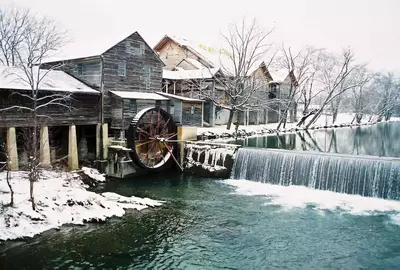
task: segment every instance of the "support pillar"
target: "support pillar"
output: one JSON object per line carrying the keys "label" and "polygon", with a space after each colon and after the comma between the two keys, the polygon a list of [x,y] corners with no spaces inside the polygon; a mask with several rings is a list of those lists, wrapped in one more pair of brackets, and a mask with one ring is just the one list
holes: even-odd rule
{"label": "support pillar", "polygon": [[69,125],[69,133],[68,152],[68,166],[70,170],[75,170],[79,169],[78,151],[77,146],[76,126],[75,125],[71,125],[70,127]]}
{"label": "support pillar", "polygon": [[197,127],[187,126],[180,126],[179,125],[178,130],[177,138],[179,142],[178,144],[179,150],[179,161],[181,166],[183,166],[184,160],[184,152],[185,142],[183,141],[196,141],[197,139]]}
{"label": "support pillar", "polygon": [[9,164],[9,170],[14,171],[15,171],[19,170],[18,157],[17,149],[16,132],[15,127],[9,127],[7,131],[7,152]]}
{"label": "support pillar", "polygon": [[49,137],[48,128],[47,126],[42,126],[40,132],[40,163],[42,167],[49,167],[51,166],[50,151]]}
{"label": "support pillar", "polygon": [[108,148],[109,144],[108,131],[108,124],[106,123],[105,122],[102,126],[102,140],[103,140],[102,145],[103,155],[102,157],[104,160],[108,159]]}
{"label": "support pillar", "polygon": [[96,159],[101,159],[101,125],[100,123],[96,125]]}
{"label": "support pillar", "polygon": [[210,111],[210,126],[213,127],[215,126],[216,111],[216,107],[213,102],[212,104],[211,102]]}

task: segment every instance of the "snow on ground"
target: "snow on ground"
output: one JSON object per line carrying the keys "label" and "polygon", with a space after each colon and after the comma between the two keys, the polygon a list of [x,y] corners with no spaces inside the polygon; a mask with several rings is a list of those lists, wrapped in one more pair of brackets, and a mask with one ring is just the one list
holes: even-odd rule
{"label": "snow on ground", "polygon": [[150,207],[160,206],[163,202],[153,200],[146,198],[130,197],[126,197],[110,192],[99,194],[92,192],[86,190],[87,186],[83,184],[78,174],[74,173],[47,171],[42,171],[40,179],[34,186],[34,193],[37,210],[33,212],[29,198],[29,184],[27,172],[12,172],[12,185],[15,192],[14,201],[14,207],[5,206],[10,202],[10,196],[8,187],[6,181],[6,173],[0,171],[0,241],[34,236],[50,229],[58,228],[64,224],[76,224],[81,225],[86,222],[103,221],[110,217],[115,216],[120,217],[125,214],[125,209],[133,209],[140,210]]}
{"label": "snow on ground", "polygon": [[[327,115],[323,115],[310,127],[316,128],[340,126],[355,126],[359,124],[351,124],[355,114],[347,113],[340,113],[337,118],[336,122],[332,124],[332,117]],[[244,136],[247,134],[255,133],[252,135],[259,134],[271,133],[275,132],[278,125],[278,123],[268,123],[270,124],[257,125],[239,126],[238,134]],[[235,128],[233,124],[230,130],[226,130],[226,125],[222,125],[220,126],[201,128],[197,128],[197,135],[202,136],[200,135],[207,136],[216,135],[230,137],[235,133]],[[299,129],[303,129],[295,126],[298,123],[287,123],[285,129],[279,130],[282,132],[293,130],[296,128]],[[361,124],[365,125],[369,124],[373,124],[376,122],[368,122],[369,117],[365,116],[361,122]],[[400,117],[392,117],[390,121],[400,121]]]}
{"label": "snow on ground", "polygon": [[105,182],[106,180],[105,174],[103,174],[99,173],[99,171],[95,169],[87,167],[82,167],[82,170],[84,174],[95,181],[100,182]]}

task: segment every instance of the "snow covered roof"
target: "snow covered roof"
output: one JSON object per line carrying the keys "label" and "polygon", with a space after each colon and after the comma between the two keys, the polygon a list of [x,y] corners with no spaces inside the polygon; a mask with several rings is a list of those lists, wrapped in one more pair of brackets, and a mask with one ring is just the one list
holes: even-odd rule
{"label": "snow covered roof", "polygon": [[270,82],[272,83],[281,83],[289,76],[289,72],[285,69],[273,69],[269,70],[271,77],[272,75],[273,81]]}
{"label": "snow covered roof", "polygon": [[[63,71],[55,70],[48,70],[40,69],[40,76],[43,78],[39,84],[39,90],[59,91],[72,92],[77,92],[99,94],[99,91],[93,89],[80,81],[69,75]],[[10,89],[27,90],[31,90],[31,86],[28,82],[27,77],[22,69],[14,67],[0,66],[0,89]],[[37,72],[39,72],[39,68],[35,68],[34,70],[35,76],[35,80],[37,77]]]}
{"label": "snow covered roof", "polygon": [[207,68],[205,66],[198,61],[194,59],[190,58],[186,58],[183,60],[181,61],[186,61],[193,65],[195,67],[199,69]]}
{"label": "snow covered roof", "polygon": [[[137,31],[133,32],[129,31],[129,32],[120,33],[122,32],[117,30],[115,31],[111,31],[94,37],[89,33],[87,38],[75,41],[68,44],[62,48],[51,57],[45,59],[44,63],[63,61],[76,59],[96,57],[100,56],[123,40],[135,34],[140,35]],[[154,53],[155,54],[158,58],[158,53]],[[150,50],[152,48],[149,46]],[[161,63],[163,61],[160,59]]]}
{"label": "snow covered roof", "polygon": [[204,100],[191,98],[175,95],[167,93],[161,92],[157,92],[157,94],[164,96],[169,98],[176,99],[189,102],[195,102],[199,103],[201,102],[205,102]]}
{"label": "snow covered roof", "polygon": [[113,94],[124,99],[134,99],[153,100],[169,100],[169,99],[165,97],[155,93],[138,92],[122,91],[109,91]]}
{"label": "snow covered roof", "polygon": [[[213,46],[187,39],[174,36],[170,36],[166,35],[154,48],[156,51],[160,49],[164,45],[167,40],[171,40],[181,46],[186,48],[209,65],[207,68],[219,68],[222,72],[230,74],[234,74],[234,63],[230,57],[228,52],[219,46]],[[249,71],[249,75],[253,73],[262,63],[261,61],[259,64],[254,64]],[[190,61],[189,58],[185,58],[185,60]],[[193,60],[197,62],[197,60]]]}
{"label": "snow covered roof", "polygon": [[210,69],[206,68],[202,68],[204,69],[190,70],[179,70],[177,71],[163,70],[163,79],[178,80],[201,79],[209,79],[214,77],[219,70],[218,68],[212,68]]}

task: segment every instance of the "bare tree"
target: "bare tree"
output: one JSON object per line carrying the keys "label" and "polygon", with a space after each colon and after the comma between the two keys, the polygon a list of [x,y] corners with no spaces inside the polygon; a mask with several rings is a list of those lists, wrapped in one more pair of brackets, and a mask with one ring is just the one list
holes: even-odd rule
{"label": "bare tree", "polygon": [[2,65],[13,66],[17,63],[17,52],[21,47],[27,31],[30,18],[30,14],[29,10],[19,10],[12,6],[5,9],[0,9],[0,48],[1,52],[0,57],[0,62]]}
{"label": "bare tree", "polygon": [[389,120],[392,115],[395,108],[397,106],[400,104],[400,83],[393,73],[389,73],[385,74],[379,74],[376,78],[374,84],[376,105],[374,109],[374,114],[377,118],[378,123],[383,120]]}
{"label": "bare tree", "polygon": [[[1,153],[4,157],[5,155],[5,160],[4,162],[0,162],[0,172],[5,170],[6,172],[6,180],[8,187],[10,191],[10,204],[9,204],[12,208],[14,205],[14,192],[13,187],[11,181],[10,162],[11,162],[7,153],[5,151]],[[2,146],[3,150],[5,147],[5,143],[3,143]]]}
{"label": "bare tree", "polygon": [[[228,34],[221,34],[226,44],[223,50],[226,54],[227,61],[220,61],[220,66],[223,76],[216,78],[217,82],[221,85],[222,89],[220,92],[226,101],[225,107],[230,111],[227,128],[230,129],[235,113],[238,120],[236,122],[236,131],[238,128],[240,115],[249,110],[256,110],[262,107],[261,103],[267,101],[267,94],[262,80],[255,77],[253,73],[263,62],[268,53],[273,46],[268,42],[268,38],[273,30],[266,30],[259,26],[258,22],[254,18],[249,24],[246,19],[242,19],[240,22],[230,26]],[[261,89],[264,89],[264,97],[260,100],[258,94]],[[205,95],[206,99],[209,96]]]}
{"label": "bare tree", "polygon": [[354,62],[354,56],[351,48],[343,51],[342,55],[340,57],[330,53],[324,53],[321,59],[321,63],[319,66],[319,77],[320,83],[326,95],[319,109],[313,116],[310,121],[306,124],[306,128],[310,127],[320,116],[326,107],[331,104],[336,98],[340,96],[348,90],[358,85],[359,81],[354,81],[350,79],[350,76],[354,71],[357,67]]}
{"label": "bare tree", "polygon": [[312,92],[315,73],[317,57],[316,57],[321,50],[311,47],[307,47],[293,54],[291,47],[286,47],[283,43],[280,50],[282,56],[280,60],[280,65],[287,70],[290,78],[290,84],[287,96],[282,102],[284,105],[284,111],[277,127],[278,131],[282,125],[285,128],[287,121],[289,110],[296,110],[297,104],[302,98],[305,104],[303,111],[307,110],[313,96]]}
{"label": "bare tree", "polygon": [[38,156],[38,136],[39,120],[46,118],[46,109],[50,106],[59,106],[68,107],[65,101],[68,99],[68,94],[63,93],[47,95],[41,94],[40,87],[43,80],[54,67],[43,71],[40,67],[44,59],[50,57],[58,51],[66,43],[66,32],[59,31],[56,24],[48,18],[30,14],[29,11],[20,12],[16,10],[11,9],[11,11],[3,11],[1,16],[0,33],[4,33],[7,39],[3,41],[1,58],[6,65],[11,67],[6,72],[5,76],[9,76],[15,81],[21,84],[29,86],[30,90],[26,93],[16,91],[12,94],[18,95],[27,101],[27,103],[2,109],[4,111],[26,111],[30,113],[30,120],[32,125],[28,134],[26,142],[31,150],[28,154],[29,156],[29,161],[28,165],[29,169],[30,197],[32,207],[35,211],[34,190],[34,184],[39,178],[39,170],[40,164]]}
{"label": "bare tree", "polygon": [[371,82],[372,82],[375,75],[368,71],[366,67],[362,67],[357,71],[357,75],[359,82],[359,84],[355,86],[351,89],[350,102],[352,108],[354,113],[355,113],[354,118],[352,122],[356,121],[356,123],[360,124],[363,118],[366,113],[371,113],[371,103],[373,102],[371,94],[373,90],[371,86],[372,86]]}

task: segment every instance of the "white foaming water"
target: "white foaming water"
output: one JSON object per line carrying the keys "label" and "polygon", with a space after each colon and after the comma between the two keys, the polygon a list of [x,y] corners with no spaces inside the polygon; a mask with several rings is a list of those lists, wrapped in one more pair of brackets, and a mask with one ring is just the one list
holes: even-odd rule
{"label": "white foaming water", "polygon": [[352,195],[322,190],[318,190],[301,186],[282,186],[244,180],[236,180],[228,179],[221,182],[236,187],[235,194],[250,196],[264,196],[268,199],[265,204],[268,205],[279,205],[285,209],[302,208],[309,206],[313,206],[318,210],[325,210],[338,211],[356,215],[376,215],[387,214],[395,224],[400,225],[400,201],[388,200],[370,197],[365,197],[358,195]]}

